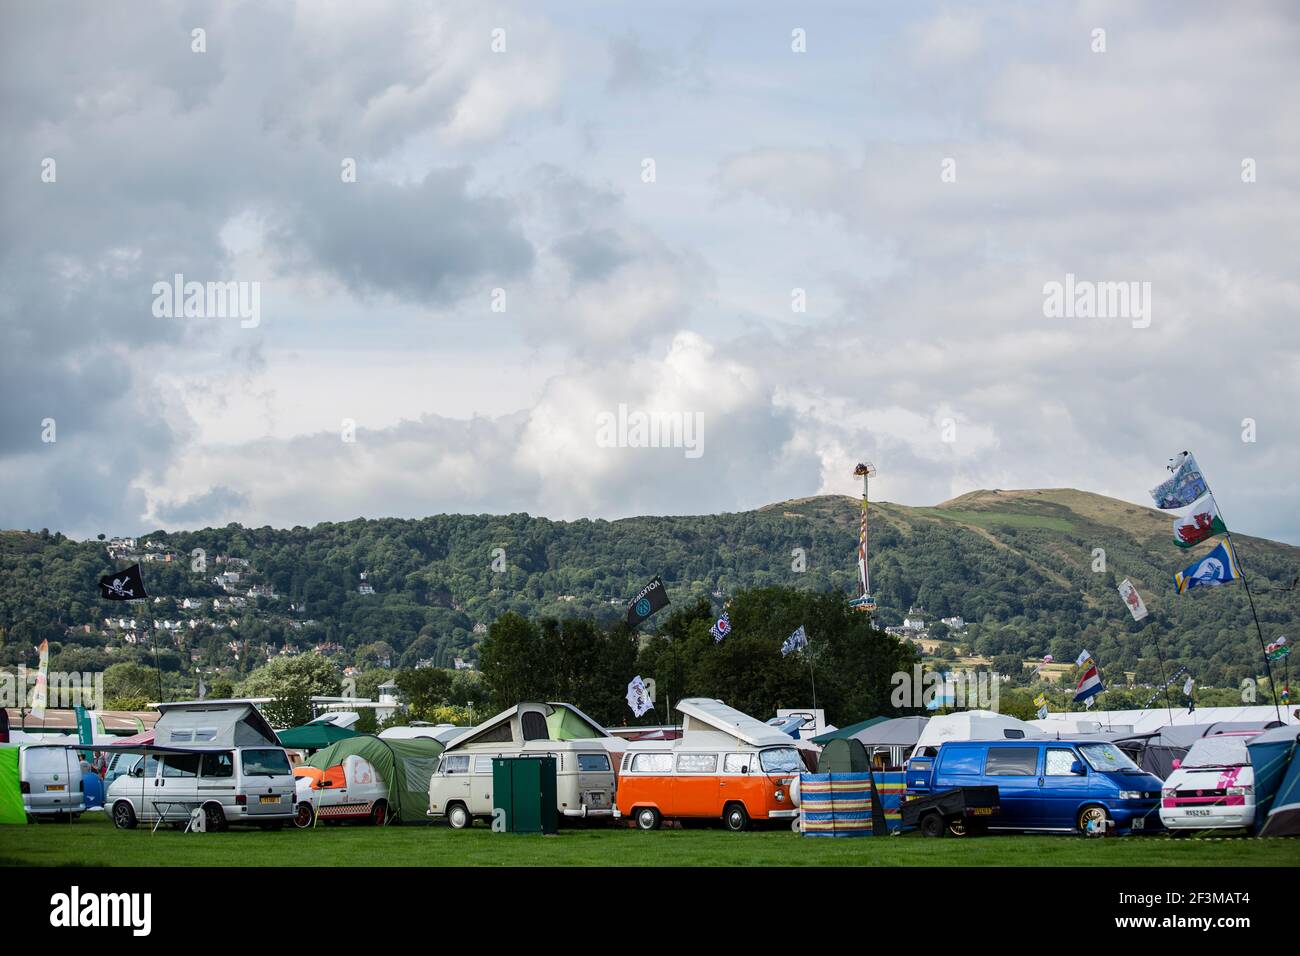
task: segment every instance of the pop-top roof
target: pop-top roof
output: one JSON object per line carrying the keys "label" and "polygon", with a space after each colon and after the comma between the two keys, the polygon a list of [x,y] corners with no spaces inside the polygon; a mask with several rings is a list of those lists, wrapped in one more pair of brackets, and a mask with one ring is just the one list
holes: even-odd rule
{"label": "pop-top roof", "polygon": [[708,734],[722,734],[745,742],[753,746],[791,746],[791,738],[778,730],[716,699],[702,698],[688,698],[678,702],[675,707],[684,715],[683,728],[683,742],[689,746],[693,735]]}

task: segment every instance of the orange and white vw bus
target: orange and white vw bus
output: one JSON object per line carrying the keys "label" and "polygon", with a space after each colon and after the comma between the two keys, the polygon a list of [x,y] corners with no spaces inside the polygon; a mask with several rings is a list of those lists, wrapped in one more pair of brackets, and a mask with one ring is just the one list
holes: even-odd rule
{"label": "orange and white vw bus", "polygon": [[676,704],[684,717],[682,738],[674,741],[631,742],[622,759],[618,783],[616,816],[631,818],[639,829],[654,830],[665,819],[719,819],[732,831],[746,830],[754,820],[791,820],[799,815],[789,786],[805,767],[790,737],[720,701],[706,698],[689,698]]}

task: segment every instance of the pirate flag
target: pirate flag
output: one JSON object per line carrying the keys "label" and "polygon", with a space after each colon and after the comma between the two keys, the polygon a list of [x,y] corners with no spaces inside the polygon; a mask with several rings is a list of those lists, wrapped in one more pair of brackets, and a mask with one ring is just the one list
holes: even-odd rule
{"label": "pirate flag", "polygon": [[656,612],[669,604],[666,590],[660,577],[656,576],[652,581],[642,588],[633,599],[628,608],[626,622],[628,627],[633,628],[637,626]]}
{"label": "pirate flag", "polygon": [[111,573],[100,578],[99,583],[102,598],[113,601],[126,601],[141,600],[148,597],[143,584],[139,565],[135,564],[123,571]]}

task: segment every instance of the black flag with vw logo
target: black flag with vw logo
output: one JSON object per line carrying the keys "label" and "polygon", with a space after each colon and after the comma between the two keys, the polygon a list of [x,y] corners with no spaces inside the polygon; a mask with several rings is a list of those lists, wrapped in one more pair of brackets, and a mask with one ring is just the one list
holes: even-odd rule
{"label": "black flag with vw logo", "polygon": [[656,576],[653,580],[640,590],[629,606],[627,613],[627,626],[633,629],[653,614],[669,604],[666,590],[660,577]]}
{"label": "black flag with vw logo", "polygon": [[100,578],[99,583],[102,598],[114,601],[133,601],[147,598],[142,579],[139,563],[121,571],[111,573]]}

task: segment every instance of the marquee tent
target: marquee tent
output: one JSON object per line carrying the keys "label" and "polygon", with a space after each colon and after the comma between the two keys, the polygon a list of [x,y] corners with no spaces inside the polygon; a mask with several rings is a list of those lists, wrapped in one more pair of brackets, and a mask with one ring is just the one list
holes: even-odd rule
{"label": "marquee tent", "polygon": [[312,722],[307,724],[277,732],[281,745],[287,748],[306,750],[319,750],[337,742],[359,736],[358,732],[331,723],[319,722]]}

